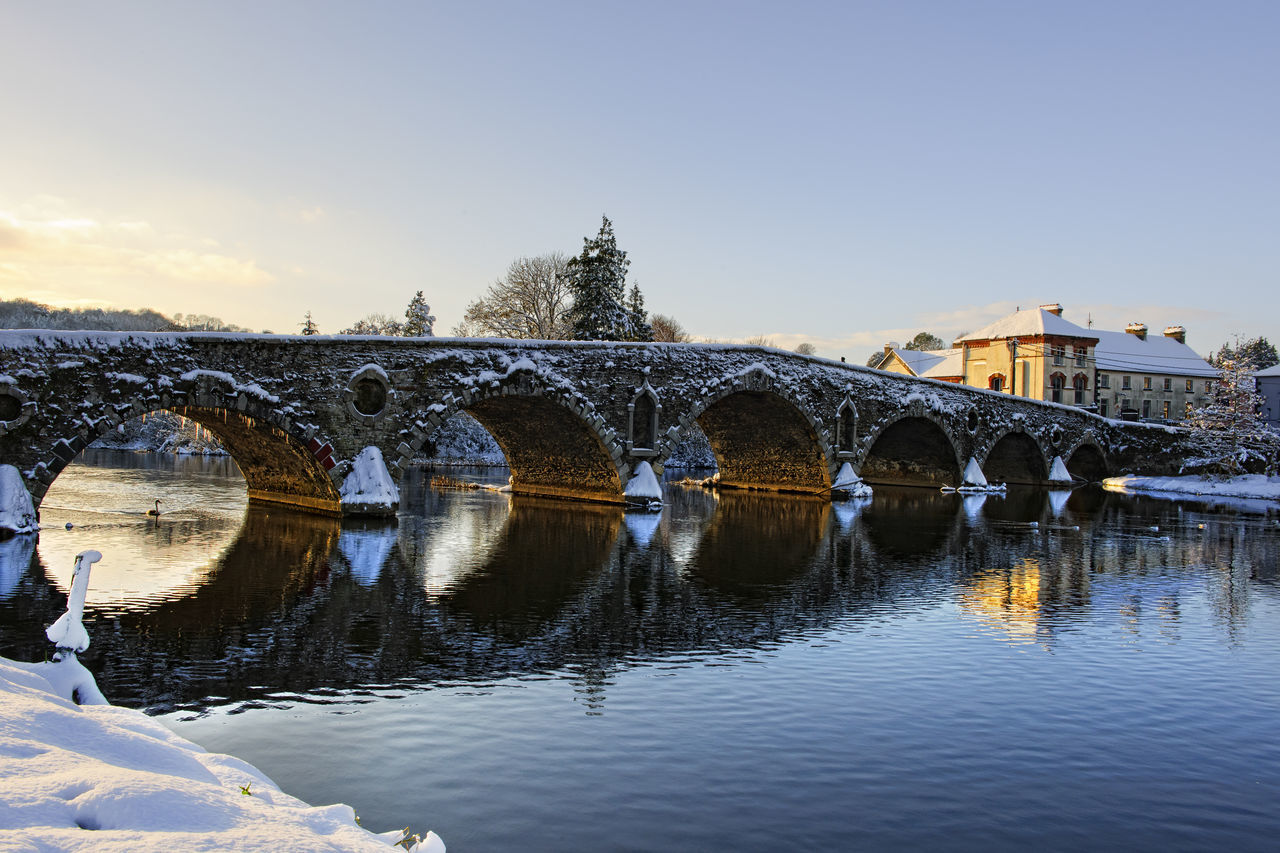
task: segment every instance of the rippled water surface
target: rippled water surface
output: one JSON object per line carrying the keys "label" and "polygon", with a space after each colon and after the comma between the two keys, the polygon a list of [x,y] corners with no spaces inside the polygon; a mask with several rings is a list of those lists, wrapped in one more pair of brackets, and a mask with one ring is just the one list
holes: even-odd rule
{"label": "rippled water surface", "polygon": [[[489,491],[439,491],[414,478],[396,526],[347,524],[245,503],[244,485],[231,462],[101,453],[66,470],[45,499],[39,547],[0,542],[0,654],[30,660],[45,655],[42,629],[62,611],[73,554],[90,546],[103,552],[90,589],[88,663],[112,700],[147,709],[185,737],[254,762],[289,792],[315,803],[350,802],[370,828],[436,829],[455,853],[472,850],[1201,849],[1273,850],[1280,833],[1280,516],[1222,506],[1166,503],[1095,492],[1013,492],[1001,500],[882,488],[870,503],[841,504],[669,486],[662,516],[625,514],[615,508],[514,498]],[[162,516],[144,515],[159,497]]]}

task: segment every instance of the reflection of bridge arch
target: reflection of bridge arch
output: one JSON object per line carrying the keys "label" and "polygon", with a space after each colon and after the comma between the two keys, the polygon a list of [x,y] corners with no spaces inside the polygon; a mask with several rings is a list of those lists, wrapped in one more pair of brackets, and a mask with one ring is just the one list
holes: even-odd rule
{"label": "reflection of bridge arch", "polygon": [[[613,502],[622,502],[622,488],[630,471],[622,460],[625,452],[615,433],[604,427],[604,421],[595,412],[593,406],[580,395],[547,385],[532,370],[516,372],[484,382],[460,396],[448,395],[435,415],[442,422],[462,411],[472,416],[487,430],[501,448],[512,474],[512,493]],[[430,433],[420,432],[409,446],[416,453],[430,440]]]}
{"label": "reflection of bridge arch", "polygon": [[160,406],[148,405],[141,395],[127,395],[113,409],[115,417],[83,418],[76,422],[77,433],[56,440],[38,465],[31,496],[38,506],[59,473],[89,445],[123,422],[156,411],[169,411],[194,421],[214,435],[222,443],[244,475],[250,501],[284,504],[323,514],[341,514],[338,490],[329,472],[336,466],[332,444],[313,434],[304,434],[285,412],[277,408],[278,400],[269,396],[248,393],[225,374],[202,373],[184,381],[187,391],[184,404],[162,396]]}
{"label": "reflection of bridge arch", "polygon": [[1044,483],[1047,479],[1049,471],[1048,457],[1038,442],[1022,428],[1012,428],[998,435],[990,445],[981,463],[984,474],[990,482],[997,482],[1035,485]]}
{"label": "reflection of bridge arch", "polygon": [[930,410],[921,408],[916,412],[889,422],[872,431],[864,440],[868,447],[860,471],[861,478],[872,483],[937,486],[959,484],[962,465],[957,448],[944,423]]}
{"label": "reflection of bridge arch", "polygon": [[726,377],[711,385],[680,420],[680,425],[663,441],[658,460],[663,463],[695,421],[706,437],[715,455],[721,486],[816,494],[823,493],[830,487],[835,455],[818,419],[808,412],[801,401],[769,371],[760,369]]}

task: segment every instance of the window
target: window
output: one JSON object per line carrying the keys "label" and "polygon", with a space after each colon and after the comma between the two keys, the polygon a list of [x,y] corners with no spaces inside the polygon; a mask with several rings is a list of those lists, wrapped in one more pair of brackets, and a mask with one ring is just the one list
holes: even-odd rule
{"label": "window", "polygon": [[1063,401],[1063,390],[1065,386],[1065,376],[1061,373],[1055,373],[1050,377],[1051,395],[1051,402],[1060,403]]}
{"label": "window", "polygon": [[1193,380],[1188,378],[1185,382],[1185,390],[1189,393],[1193,391]]}
{"label": "window", "polygon": [[1086,366],[1087,360],[1087,346],[1079,346],[1075,348],[1075,366],[1082,367]]}
{"label": "window", "polygon": [[1151,400],[1145,398],[1142,402],[1142,417],[1145,419],[1150,417]]}
{"label": "window", "polygon": [[1148,376],[1143,377],[1143,389],[1148,391],[1152,389],[1152,377]]}
{"label": "window", "polygon": [[1004,377],[1002,374],[992,374],[989,378],[989,389],[996,391],[1003,391]]}
{"label": "window", "polygon": [[1170,416],[1170,411],[1171,405],[1169,401],[1165,401],[1162,405],[1162,418],[1167,421]]}
{"label": "window", "polygon": [[1103,418],[1108,416],[1108,401],[1104,398],[1099,400],[1099,413]]}
{"label": "window", "polygon": [[1212,387],[1212,380],[1205,380],[1204,387],[1204,393],[1208,394],[1211,393]]}
{"label": "window", "polygon": [[1083,374],[1078,374],[1073,378],[1074,404],[1081,405],[1085,403],[1085,398],[1088,382],[1087,377]]}
{"label": "window", "polygon": [[1099,374],[1097,383],[1099,388],[1104,389],[1110,389],[1110,378],[1109,374],[1102,373],[1104,374]]}
{"label": "window", "polygon": [[1127,375],[1122,377],[1122,390],[1131,390],[1131,377]]}
{"label": "window", "polygon": [[1163,390],[1167,392],[1172,391],[1172,378],[1165,378],[1163,381]]}
{"label": "window", "polygon": [[1054,365],[1063,365],[1065,358],[1065,347],[1061,345],[1053,345],[1051,349],[1053,362]]}

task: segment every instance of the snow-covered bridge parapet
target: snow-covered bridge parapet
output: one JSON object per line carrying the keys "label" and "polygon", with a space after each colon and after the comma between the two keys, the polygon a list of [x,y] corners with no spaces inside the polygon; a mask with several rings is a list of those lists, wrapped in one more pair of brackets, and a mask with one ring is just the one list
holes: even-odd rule
{"label": "snow-covered bridge parapet", "polygon": [[647,344],[379,337],[0,331],[0,460],[18,467],[37,505],[62,468],[93,440],[122,421],[166,409],[197,420],[222,440],[245,473],[252,500],[280,502],[319,512],[343,513],[342,484],[364,448],[376,447],[397,479],[445,420],[463,410],[478,419],[496,438],[511,465],[514,492],[616,502],[637,465],[647,461],[659,473],[674,448],[697,425],[711,441],[723,485],[824,495],[846,461],[868,481],[955,486],[969,458],[975,458],[993,481],[1046,482],[1054,457],[1061,457],[1073,474],[1090,479],[1124,471],[1166,473],[1191,451],[1183,432],[1104,420],[1081,410],[759,347],[686,344]]}

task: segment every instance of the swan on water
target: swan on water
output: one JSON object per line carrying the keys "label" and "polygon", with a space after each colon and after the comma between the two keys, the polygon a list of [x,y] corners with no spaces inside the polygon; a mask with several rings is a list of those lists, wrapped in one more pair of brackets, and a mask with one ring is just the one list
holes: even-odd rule
{"label": "swan on water", "polygon": [[158,516],[162,513],[159,508],[160,500],[156,499],[154,508],[147,511],[147,515],[152,516]]}

